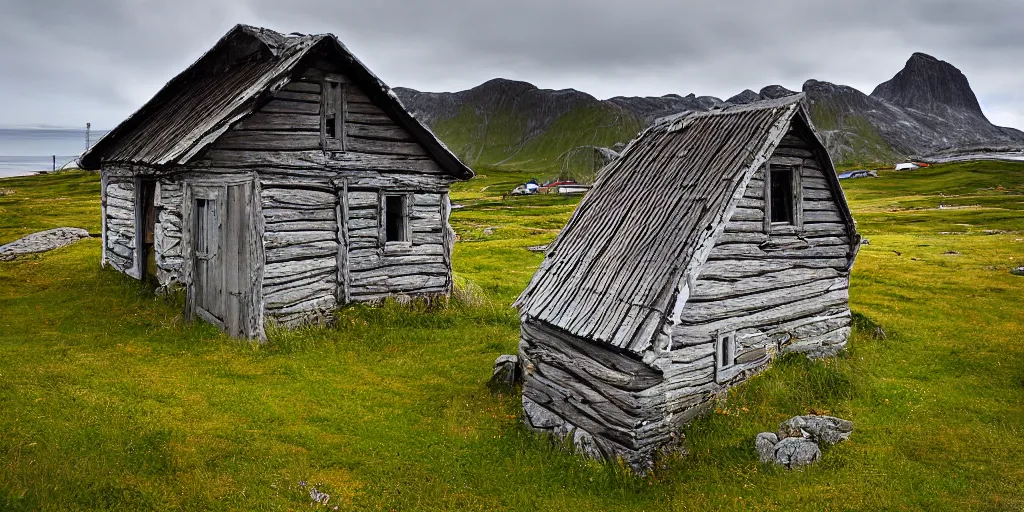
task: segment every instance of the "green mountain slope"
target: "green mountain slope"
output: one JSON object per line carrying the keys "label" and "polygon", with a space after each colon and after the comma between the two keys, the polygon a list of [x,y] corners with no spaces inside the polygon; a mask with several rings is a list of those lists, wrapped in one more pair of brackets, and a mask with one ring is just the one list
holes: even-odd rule
{"label": "green mountain slope", "polygon": [[539,89],[527,83],[496,79],[470,90],[457,93],[422,93],[406,89],[396,89],[401,98],[462,160],[475,167],[506,167],[532,171],[542,178],[571,177],[588,180],[605,162],[597,148],[607,148],[632,140],[649,121],[620,106],[574,90],[553,91]]}
{"label": "green mountain slope", "polygon": [[[463,160],[475,168],[495,166],[535,172],[538,178],[570,177],[587,182],[614,154],[608,150],[620,148],[656,119],[685,110],[705,110],[725,104],[738,104],[795,94],[779,85],[767,86],[759,92],[747,90],[724,101],[713,97],[667,95],[660,97],[616,97],[605,101],[575,90],[544,90],[524,82],[494,79],[471,89],[453,93],[427,93],[401,88],[395,90],[405,105],[426,124]],[[962,73],[950,64],[923,54],[913,54],[904,69],[869,95],[850,87],[809,79],[803,86],[811,116],[836,164],[842,167],[889,164],[903,159],[988,150],[1008,151],[1024,148],[1024,132],[992,125],[980,110],[979,103]]]}
{"label": "green mountain slope", "polygon": [[462,108],[456,116],[438,121],[432,128],[435,132],[461,159],[474,166],[506,166],[552,173],[572,173],[584,167],[592,167],[596,158],[582,159],[575,150],[592,146],[607,147],[632,139],[644,126],[642,120],[620,109],[601,105],[588,105],[574,108],[552,120],[548,128],[538,133],[529,133],[527,119],[520,113],[510,111],[489,113],[478,113],[468,106]]}

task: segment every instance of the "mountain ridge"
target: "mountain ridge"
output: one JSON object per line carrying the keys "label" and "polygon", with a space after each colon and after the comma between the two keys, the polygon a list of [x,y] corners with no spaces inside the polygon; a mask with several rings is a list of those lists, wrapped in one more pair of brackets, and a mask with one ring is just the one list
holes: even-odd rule
{"label": "mountain ridge", "polygon": [[[472,166],[505,165],[556,172],[564,177],[586,176],[605,164],[607,152],[597,149],[620,147],[656,119],[686,110],[707,110],[729,104],[743,104],[764,99],[773,99],[796,93],[779,85],[769,85],[757,92],[747,89],[723,101],[719,97],[670,94],[658,97],[618,96],[604,100],[574,89],[542,89],[528,82],[496,78],[464,91],[433,93],[398,87],[395,92],[410,111],[431,128],[457,154]],[[922,53],[914,53],[899,72],[867,94],[848,86],[810,79],[802,87],[811,116],[834,160],[842,164],[890,163],[900,159],[982,150],[1024,149],[1024,131],[992,125],[984,114],[966,76],[953,65]]]}

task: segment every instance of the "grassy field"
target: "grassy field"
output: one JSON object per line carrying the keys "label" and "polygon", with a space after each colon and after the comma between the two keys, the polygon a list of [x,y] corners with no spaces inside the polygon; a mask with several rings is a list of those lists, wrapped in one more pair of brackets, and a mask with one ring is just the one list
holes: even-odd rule
{"label": "grassy field", "polygon": [[[820,363],[789,355],[732,393],[710,414],[684,429],[690,454],[665,460],[649,478],[636,478],[615,466],[584,460],[520,426],[518,396],[491,395],[485,386],[495,356],[516,351],[518,319],[509,306],[542,258],[524,247],[549,242],[574,209],[575,200],[549,196],[501,200],[501,195],[529,174],[481,168],[478,179],[458,186],[453,224],[463,239],[456,245],[455,264],[460,281],[483,297],[482,303],[455,301],[447,307],[397,306],[340,310],[336,327],[273,333],[263,347],[229,340],[207,324],[184,325],[178,302],[157,297],[135,281],[98,266],[100,244],[96,238],[39,257],[0,263],[0,510],[151,509],[276,510],[588,510],[1021,510],[1024,504],[1024,279],[1008,272],[1024,262],[1024,165],[968,162],[844,183],[862,234],[869,239],[855,266],[850,298],[859,324],[845,356]],[[37,230],[65,225],[99,231],[98,179],[91,174],[66,174],[0,180],[14,195],[0,198],[0,244]],[[815,411],[835,414],[857,422],[851,441],[828,449],[819,465],[795,472],[759,464],[752,438],[790,416]],[[332,495],[327,506],[310,504],[309,486]],[[889,334],[883,341],[869,336],[875,323]]]}

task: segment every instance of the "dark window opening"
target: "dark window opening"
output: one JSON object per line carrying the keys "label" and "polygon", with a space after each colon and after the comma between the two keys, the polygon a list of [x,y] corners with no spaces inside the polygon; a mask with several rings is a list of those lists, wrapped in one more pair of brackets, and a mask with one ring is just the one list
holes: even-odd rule
{"label": "dark window opening", "polygon": [[718,359],[718,367],[722,369],[728,368],[734,365],[735,359],[735,334],[727,334],[719,336]]}
{"label": "dark window opening", "polygon": [[402,195],[388,195],[385,199],[385,216],[386,222],[385,226],[387,242],[404,242],[408,241],[407,227],[408,221],[406,210],[406,196]]}
{"label": "dark window opening", "polygon": [[336,124],[336,115],[332,113],[327,114],[325,127],[326,133],[326,137],[332,139],[337,139]]}
{"label": "dark window opening", "polygon": [[154,181],[146,180],[141,182],[142,188],[142,218],[143,224],[142,251],[143,276],[148,276],[155,279],[157,272],[155,244],[154,245],[157,213],[155,205],[155,196],[156,182]]}
{"label": "dark window opening", "polygon": [[326,149],[335,150],[344,150],[343,144],[344,132],[344,101],[341,83],[334,79],[328,78],[323,82],[322,95],[322,113],[323,117],[322,136]]}
{"label": "dark window opening", "polygon": [[208,257],[210,253],[210,247],[208,219],[210,208],[210,201],[206,199],[196,199],[196,206],[195,210],[196,222],[196,236],[195,240],[196,246],[195,251],[198,256],[203,257]]}
{"label": "dark window opening", "polygon": [[789,168],[773,168],[770,170],[771,178],[771,196],[770,201],[771,223],[795,224],[794,196],[793,191],[793,169]]}

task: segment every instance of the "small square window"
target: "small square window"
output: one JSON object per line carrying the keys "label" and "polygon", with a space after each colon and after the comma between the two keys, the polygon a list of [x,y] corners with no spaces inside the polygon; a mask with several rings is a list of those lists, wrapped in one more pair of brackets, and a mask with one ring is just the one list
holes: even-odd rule
{"label": "small square window", "polygon": [[386,242],[409,242],[408,226],[407,195],[385,195],[385,238]]}

